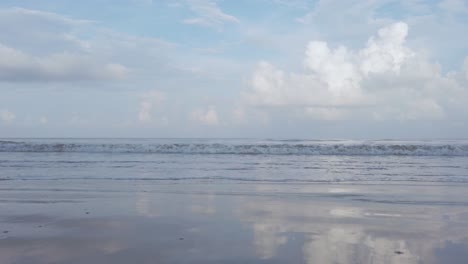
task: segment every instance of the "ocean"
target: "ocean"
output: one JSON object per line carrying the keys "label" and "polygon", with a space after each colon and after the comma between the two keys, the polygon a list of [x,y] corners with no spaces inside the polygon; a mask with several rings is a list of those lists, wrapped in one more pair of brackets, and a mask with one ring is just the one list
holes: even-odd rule
{"label": "ocean", "polygon": [[1,139],[0,144],[0,229],[0,263],[49,263],[465,263],[468,258],[468,140],[343,140],[253,139]]}

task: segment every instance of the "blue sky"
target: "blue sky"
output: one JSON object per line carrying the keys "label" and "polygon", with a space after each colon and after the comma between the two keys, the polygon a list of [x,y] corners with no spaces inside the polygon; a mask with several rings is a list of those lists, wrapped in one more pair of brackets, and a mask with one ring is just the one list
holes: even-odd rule
{"label": "blue sky", "polygon": [[239,1],[193,0],[97,0],[93,1],[49,0],[4,0],[0,5],[0,137],[252,137],[339,138],[457,138],[468,135],[468,34],[468,2],[463,0],[409,1],[381,0],[348,1],[264,0]]}

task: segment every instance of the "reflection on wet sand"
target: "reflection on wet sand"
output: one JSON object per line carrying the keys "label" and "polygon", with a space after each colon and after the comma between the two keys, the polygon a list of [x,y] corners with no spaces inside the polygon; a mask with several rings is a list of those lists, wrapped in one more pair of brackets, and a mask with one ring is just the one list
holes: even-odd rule
{"label": "reflection on wet sand", "polygon": [[[258,256],[263,259],[273,259],[281,247],[288,247],[288,234],[303,234],[303,255],[306,263],[459,263],[465,262],[453,262],[456,257],[449,255],[452,262],[447,262],[440,257],[444,254],[437,253],[450,241],[453,245],[464,248],[465,253],[468,249],[468,229],[466,222],[467,208],[451,206],[444,207],[427,205],[422,208],[414,205],[388,204],[384,206],[377,203],[335,202],[328,200],[308,199],[261,198],[253,200],[249,198],[243,198],[238,200],[242,208],[239,212],[239,219],[251,226],[254,234],[253,242]],[[258,190],[265,191],[265,185]]]}
{"label": "reflection on wet sand", "polygon": [[[69,212],[81,211],[80,215],[66,214],[69,203],[31,204],[5,204],[5,210],[0,216],[0,224],[8,233],[0,234],[0,264],[46,263],[389,263],[466,263],[468,248],[468,208],[459,205],[464,198],[463,194],[453,194],[448,190],[431,191],[427,189],[440,187],[391,187],[314,185],[269,185],[265,184],[244,186],[224,185],[187,185],[179,184],[171,186],[135,186],[134,191],[109,195],[104,193],[78,199],[75,208]],[[424,193],[423,189],[434,195],[429,196],[419,195],[410,197],[412,193]],[[54,199],[54,193],[45,190],[41,195]],[[61,193],[60,198],[72,199],[73,192],[68,195]],[[441,201],[432,205],[426,201]],[[19,214],[27,209],[30,214]]]}

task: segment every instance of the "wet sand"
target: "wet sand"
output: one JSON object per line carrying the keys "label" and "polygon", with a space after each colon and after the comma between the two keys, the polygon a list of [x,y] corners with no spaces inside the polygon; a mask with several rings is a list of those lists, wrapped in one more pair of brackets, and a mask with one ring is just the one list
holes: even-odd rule
{"label": "wet sand", "polygon": [[7,181],[0,183],[0,264],[49,263],[468,263],[468,186],[455,184],[442,185],[358,184],[321,184],[221,183],[148,182],[143,185],[133,181],[116,181],[111,186],[82,180],[64,183]]}

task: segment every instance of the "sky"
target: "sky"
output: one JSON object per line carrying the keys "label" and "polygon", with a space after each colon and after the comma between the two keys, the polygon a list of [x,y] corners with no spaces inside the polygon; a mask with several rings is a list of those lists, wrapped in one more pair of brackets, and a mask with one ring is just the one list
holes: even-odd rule
{"label": "sky", "polygon": [[0,5],[0,137],[171,137],[298,138],[321,139],[333,138],[366,139],[466,138],[468,134],[468,16],[468,1],[460,0],[235,0],[1,0]]}

